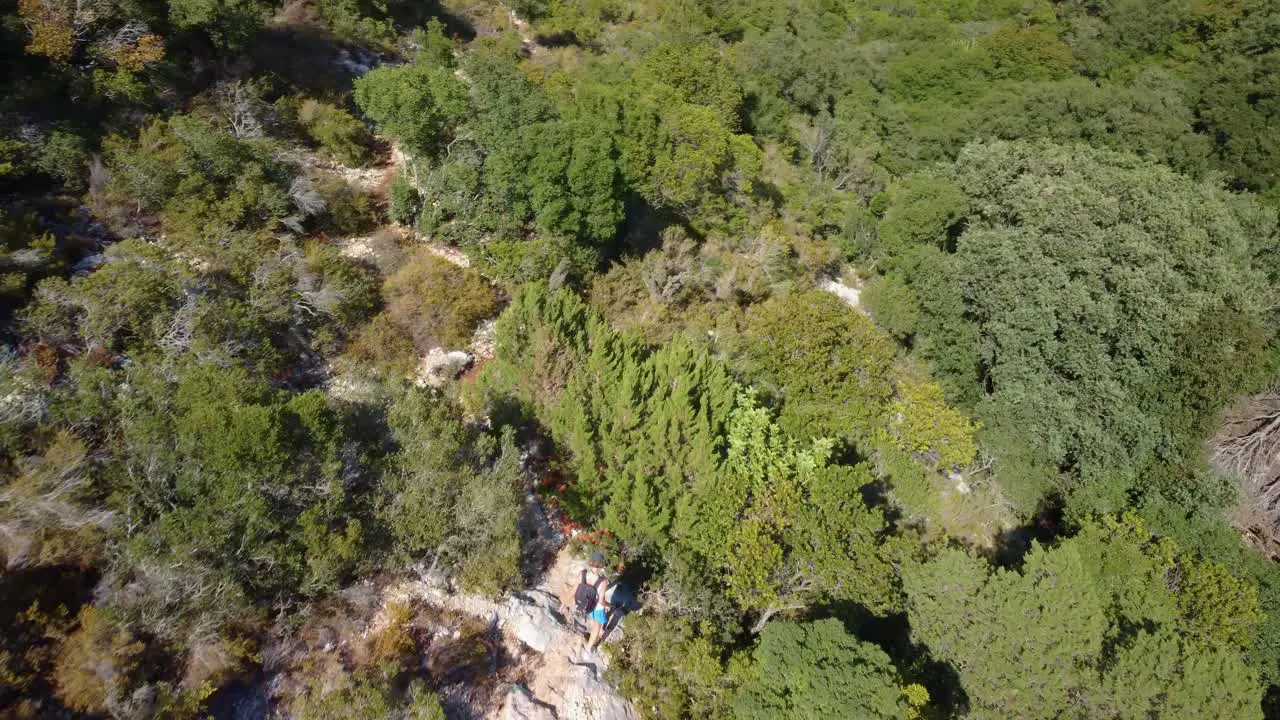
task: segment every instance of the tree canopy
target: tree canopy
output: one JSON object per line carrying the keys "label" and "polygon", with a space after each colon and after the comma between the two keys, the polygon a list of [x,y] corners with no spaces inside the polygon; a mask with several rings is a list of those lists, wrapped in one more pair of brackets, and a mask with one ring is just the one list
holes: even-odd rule
{"label": "tree canopy", "polygon": [[[1280,717],[1280,525],[1278,521],[1280,210],[1280,11],[1273,0],[899,0],[678,2],[674,0],[20,0],[0,6],[0,638],[0,716],[32,719],[224,717],[249,704],[300,719],[485,717],[504,703],[564,704],[546,685],[578,678],[649,720]],[[499,607],[553,625],[575,623],[533,591],[598,552],[621,593],[594,675],[553,676],[530,636],[457,610]]]}

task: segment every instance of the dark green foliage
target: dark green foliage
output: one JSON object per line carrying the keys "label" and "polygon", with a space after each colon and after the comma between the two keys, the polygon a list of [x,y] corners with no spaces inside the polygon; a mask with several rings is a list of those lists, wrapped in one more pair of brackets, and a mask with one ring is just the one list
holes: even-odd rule
{"label": "dark green foliage", "polygon": [[388,191],[388,216],[392,221],[406,225],[413,226],[422,210],[422,196],[403,173],[398,173],[393,180]]}
{"label": "dark green foliage", "polygon": [[672,88],[681,101],[710,108],[715,111],[721,124],[729,130],[736,131],[740,125],[742,93],[721,55],[721,50],[711,43],[704,42],[691,45],[665,44],[646,55],[639,69],[641,81],[647,80]]}
{"label": "dark green foliage", "polygon": [[[172,388],[157,377],[139,374],[131,391],[120,396],[121,428],[108,476],[113,487],[112,504],[117,511],[148,528],[145,545],[134,544],[141,553],[180,553],[216,570],[254,594],[281,592],[305,585],[340,580],[346,573],[331,564],[347,557],[348,569],[358,556],[358,548],[336,549],[331,543],[358,543],[360,534],[347,506],[340,453],[344,423],[319,394],[287,398],[241,371],[190,366]],[[290,531],[296,522],[306,526],[323,521],[331,532],[322,544],[304,543]],[[236,547],[255,547],[253,556],[239,556]]]}
{"label": "dark green foliage", "polygon": [[362,111],[377,124],[380,131],[400,141],[406,150],[420,155],[433,156],[448,140],[453,125],[467,110],[466,90],[449,67],[433,66],[423,59],[403,65],[381,67],[360,78],[355,85],[355,98]]}
{"label": "dark green foliage", "polygon": [[54,131],[41,148],[35,164],[39,170],[60,180],[68,191],[75,193],[83,191],[89,163],[89,155],[84,146],[84,141],[78,136],[66,132]]}
{"label": "dark green foliage", "polygon": [[718,472],[696,477],[686,497],[682,498],[673,534],[678,538],[678,550],[719,572],[728,598],[754,618],[753,632],[757,632],[775,615],[819,601],[852,601],[879,615],[901,606],[893,560],[905,551],[895,540],[882,537],[885,521],[880,512],[868,509],[858,491],[873,481],[867,466],[844,467],[831,464],[823,443],[808,451],[800,449],[774,425],[770,414],[745,396],[733,411],[726,429],[725,462]]}
{"label": "dark green foliage", "polygon": [[529,166],[529,194],[537,226],[546,232],[569,237],[579,237],[601,243],[612,240],[622,219],[621,180],[614,158],[615,152],[613,139],[601,129],[594,129],[583,123],[574,124],[558,123],[546,127],[535,140],[538,149]]}
{"label": "dark green foliage", "polygon": [[[1020,570],[992,570],[986,563],[958,550],[943,551],[935,560],[907,571],[904,580],[914,637],[957,668],[975,717],[1195,717],[1210,714],[1244,718],[1261,717],[1258,685],[1230,633],[1184,634],[1184,628],[1201,620],[1193,610],[1219,593],[1194,582],[1171,588],[1166,581],[1170,572],[1194,575],[1213,570],[1179,556],[1167,542],[1154,542],[1141,524],[1129,518],[1086,527],[1080,536],[1051,549],[1034,546]],[[1247,624],[1258,619],[1257,598],[1245,584],[1230,578],[1225,585],[1243,594],[1243,603],[1226,614]]]}
{"label": "dark green foliage", "polygon": [[165,317],[183,299],[182,272],[169,263],[166,253],[140,239],[120,243],[109,249],[105,264],[99,272],[68,282],[60,278],[49,278],[36,287],[36,301],[24,316],[29,333],[45,342],[57,344],[78,342],[88,345],[100,342],[114,348],[126,344],[145,345],[155,342],[165,331],[163,324]]}
{"label": "dark green foliage", "polygon": [[445,398],[421,391],[406,393],[390,410],[389,423],[400,448],[396,461],[396,469],[388,483],[382,514],[395,540],[396,553],[405,561],[425,561],[458,577],[465,587],[493,595],[510,588],[519,580],[520,538],[516,525],[522,497],[522,480],[519,451],[508,431],[496,448],[492,437],[479,435],[461,424],[458,408]]}
{"label": "dark green foliage", "polygon": [[913,175],[892,191],[890,205],[879,228],[880,240],[891,253],[902,254],[917,245],[933,245],[940,248],[948,244],[948,234],[957,223],[969,213],[970,201],[961,188],[948,178],[925,174]]}
{"label": "dark green foliage", "polygon": [[860,301],[874,316],[876,323],[900,340],[910,337],[914,334],[919,324],[921,302],[906,284],[900,272],[887,275],[873,278],[867,285],[860,296]]}
{"label": "dark green foliage", "polygon": [[[1198,506],[1189,511],[1161,497],[1155,497],[1140,510],[1153,529],[1169,537],[1181,547],[1201,555],[1257,587],[1259,606],[1265,610],[1273,607],[1280,595],[1280,582],[1275,575],[1271,560],[1243,545],[1236,530],[1223,523],[1215,507]],[[1262,620],[1253,626],[1252,635],[1245,644],[1251,665],[1259,670],[1265,684],[1273,684],[1280,673],[1280,618],[1269,611]]]}
{"label": "dark green foliage", "polygon": [[757,306],[748,314],[743,363],[751,377],[757,378],[784,401],[779,423],[798,436],[870,437],[880,427],[885,407],[894,391],[893,365],[897,349],[890,338],[865,316],[853,311],[835,295],[817,290],[774,299]]}
{"label": "dark green foliage", "polygon": [[[946,186],[961,189],[972,209],[950,255],[895,249],[916,297],[921,298],[920,349],[963,395],[981,386],[976,412],[1008,452],[1005,439],[1017,432],[1033,457],[1041,457],[1080,480],[1076,496],[1082,508],[1117,508],[1146,471],[1160,468],[1159,457],[1174,461],[1204,428],[1188,426],[1184,412],[1203,418],[1252,374],[1264,336],[1258,326],[1260,276],[1251,269],[1252,243],[1246,217],[1221,191],[1129,157],[1048,145],[993,143],[971,146],[961,156]],[[891,208],[881,228],[887,247],[903,242],[939,243],[943,223],[932,219],[903,222],[907,216]],[[1006,471],[1001,483],[1023,504],[1038,495],[1035,484],[1019,489],[1020,473]],[[1200,348],[1188,355],[1188,342]]]}
{"label": "dark green foliage", "polygon": [[1072,50],[1051,31],[1041,27],[1022,27],[1012,24],[1006,24],[982,39],[981,45],[990,57],[992,62],[991,76],[998,79],[1043,80],[1056,79],[1067,75],[1073,67]]}
{"label": "dark green foliage", "polygon": [[232,235],[274,228],[276,223],[291,215],[296,198],[290,198],[290,168],[272,158],[273,144],[265,139],[241,140],[206,119],[189,115],[175,115],[164,121],[156,121],[143,128],[136,143],[110,137],[105,143],[110,179],[105,191],[116,212],[139,219],[159,213],[165,230],[170,233],[182,251],[216,266],[249,272],[260,248],[253,247],[254,239],[245,238],[245,245]]}
{"label": "dark green foliage", "polygon": [[666,544],[678,499],[690,484],[715,471],[719,463],[724,426],[736,401],[737,387],[720,365],[686,345],[674,345],[647,356],[633,340],[614,333],[570,293],[548,291],[545,287],[525,286],[498,324],[498,363],[490,372],[499,388],[533,404],[555,435],[567,443],[577,466],[576,498],[625,541],[640,547]]}
{"label": "dark green foliage", "polygon": [[233,47],[245,43],[254,31],[266,22],[271,12],[271,6],[260,0],[176,0],[169,4],[169,18],[178,29],[199,28],[205,31],[216,44]]}
{"label": "dark green foliage", "polygon": [[721,720],[730,717],[729,705],[731,678],[726,676],[721,657],[723,649],[707,638],[698,635],[687,619],[645,615],[628,618],[629,633],[623,642],[610,647],[613,660],[611,671],[621,691],[633,700],[642,717],[663,720],[693,717]]}
{"label": "dark green foliage", "polygon": [[[506,659],[489,656],[484,629],[421,606],[380,603],[377,593],[427,569],[469,591],[508,593],[541,566],[517,523],[531,492],[597,535],[644,604],[610,640],[613,676],[640,716],[659,718],[1257,718],[1261,688],[1280,679],[1280,572],[1241,542],[1269,530],[1234,509],[1236,480],[1206,466],[1203,443],[1234,396],[1270,383],[1276,367],[1279,15],[1272,0],[994,0],[704,1],[534,0],[495,2],[180,0],[157,4],[16,0],[0,12],[0,337],[0,612],[0,715],[203,718],[218,688],[266,671],[278,711],[303,718],[442,718],[432,687],[500,702]],[[427,349],[468,347],[510,295],[493,358],[440,393],[407,387]],[[399,257],[399,240],[456,246],[472,263],[465,271],[432,255]],[[857,308],[813,287],[838,276],[863,291]],[[1156,537],[1124,509],[1132,506],[1171,541]],[[1026,533],[1057,536],[1023,552]]]}
{"label": "dark green foliage", "polygon": [[754,665],[734,700],[734,716],[737,720],[800,719],[819,717],[865,718],[869,720],[903,720],[915,716],[901,681],[888,656],[879,648],[852,635],[835,618],[801,624],[785,622],[772,624],[763,631],[754,653]]}
{"label": "dark green foliage", "polygon": [[1280,16],[1266,2],[1243,2],[1234,8],[1228,3],[1221,8],[1226,12],[1244,10],[1244,15],[1235,28],[1214,38],[1211,51],[1205,54],[1195,68],[1202,88],[1197,104],[1198,114],[1217,141],[1215,152],[1222,165],[1246,186],[1261,191],[1276,187],[1280,170],[1280,145],[1271,129],[1280,108],[1280,96],[1276,68],[1280,60],[1280,47],[1277,43]]}
{"label": "dark green foliage", "polygon": [[669,563],[700,567],[721,585],[720,591],[761,629],[775,615],[821,599],[858,601],[878,613],[897,606],[896,574],[889,559],[901,550],[882,540],[883,518],[865,506],[857,490],[872,481],[865,468],[830,465],[826,445],[809,450],[798,447],[714,360],[680,340],[648,354],[631,339],[611,331],[573,295],[534,286],[522,289],[498,324],[498,362],[486,370],[490,392],[509,393],[528,404],[570,454],[577,474],[567,502],[636,550],[659,554]]}

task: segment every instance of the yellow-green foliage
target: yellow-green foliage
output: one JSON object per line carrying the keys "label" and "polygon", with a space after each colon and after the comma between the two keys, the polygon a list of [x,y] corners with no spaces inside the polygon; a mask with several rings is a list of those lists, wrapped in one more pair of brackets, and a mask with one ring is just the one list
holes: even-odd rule
{"label": "yellow-green foliage", "polygon": [[972,461],[976,452],[974,423],[947,403],[942,388],[897,361],[898,347],[888,333],[831,293],[816,290],[773,298],[747,311],[738,362],[751,380],[783,401],[779,422],[797,436],[845,438],[873,446],[887,437],[894,446],[930,469],[956,470]]}
{"label": "yellow-green foliage", "polygon": [[386,312],[392,322],[409,333],[419,351],[423,352],[437,345],[453,348],[467,348],[474,331],[481,321],[494,315],[500,306],[497,292],[476,272],[455,265],[422,249],[386,281],[384,289]]}
{"label": "yellow-green foliage", "polygon": [[347,346],[343,356],[350,361],[363,366],[369,366],[392,375],[402,375],[412,372],[417,361],[417,355],[412,335],[404,328],[393,320],[390,315],[384,312],[373,317],[370,322],[363,326]]}
{"label": "yellow-green foliage", "polygon": [[80,712],[101,713],[117,709],[122,704],[133,675],[137,670],[145,646],[92,606],[87,606],[79,615],[79,628],[63,643],[56,660],[53,677],[59,698],[69,707]]}
{"label": "yellow-green foliage", "polygon": [[356,167],[366,165],[371,158],[370,145],[372,137],[363,124],[348,112],[336,106],[311,99],[303,100],[297,110],[297,120],[312,140],[321,146],[325,153],[344,165]]}
{"label": "yellow-green foliage", "polygon": [[0,564],[10,568],[67,565],[91,566],[96,560],[105,539],[104,531],[112,522],[111,514],[94,509],[90,503],[91,489],[88,474],[88,449],[84,442],[67,431],[58,431],[41,455],[19,460],[17,477],[9,478],[0,495],[0,523],[6,530],[0,537]]}
{"label": "yellow-green foliage", "polygon": [[869,437],[881,426],[886,406],[894,393],[894,362],[898,346],[868,318],[853,310],[831,293],[816,290],[774,298],[751,309],[747,315],[742,362],[752,380],[784,401],[779,420],[790,432],[803,436]]}
{"label": "yellow-green foliage", "polygon": [[898,384],[895,398],[888,407],[888,434],[898,448],[930,466],[948,470],[957,470],[971,462],[976,454],[975,433],[977,428],[974,423],[960,412],[947,404],[942,388],[930,380],[906,380]]}

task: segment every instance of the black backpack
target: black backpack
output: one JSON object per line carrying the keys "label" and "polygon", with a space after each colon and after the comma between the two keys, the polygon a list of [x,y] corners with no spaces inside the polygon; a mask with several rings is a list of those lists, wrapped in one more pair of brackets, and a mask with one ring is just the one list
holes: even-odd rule
{"label": "black backpack", "polygon": [[584,615],[590,613],[596,606],[598,599],[597,586],[602,578],[598,574],[596,578],[596,584],[588,584],[586,578],[586,571],[584,568],[581,572],[580,582],[575,591],[574,599],[576,609],[579,613]]}

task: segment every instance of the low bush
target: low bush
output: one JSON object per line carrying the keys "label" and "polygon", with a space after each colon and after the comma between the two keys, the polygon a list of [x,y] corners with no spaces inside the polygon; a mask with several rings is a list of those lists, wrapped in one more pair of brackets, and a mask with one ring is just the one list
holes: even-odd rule
{"label": "low bush", "polygon": [[416,221],[422,209],[422,197],[409,180],[402,174],[397,174],[389,188],[388,207],[388,213],[391,220],[406,225],[412,226]]}
{"label": "low bush", "polygon": [[413,371],[417,357],[412,335],[399,325],[386,313],[380,313],[361,329],[347,347],[345,357],[348,361],[361,366],[369,367],[388,375],[404,375]]}
{"label": "low bush", "polygon": [[308,99],[301,102],[297,111],[297,121],[310,140],[317,144],[328,157],[346,166],[359,167],[367,165],[373,157],[371,150],[372,135],[360,120],[344,109],[328,103]]}
{"label": "low bush", "polygon": [[372,197],[340,179],[332,178],[318,182],[316,188],[324,200],[326,210],[322,223],[326,231],[334,234],[350,236],[368,232],[379,224],[379,213]]}
{"label": "low bush", "polygon": [[384,289],[387,311],[392,321],[409,333],[418,349],[424,351],[438,345],[453,348],[466,347],[480,322],[497,313],[500,303],[496,291],[475,271],[456,266],[422,249],[388,280]]}

